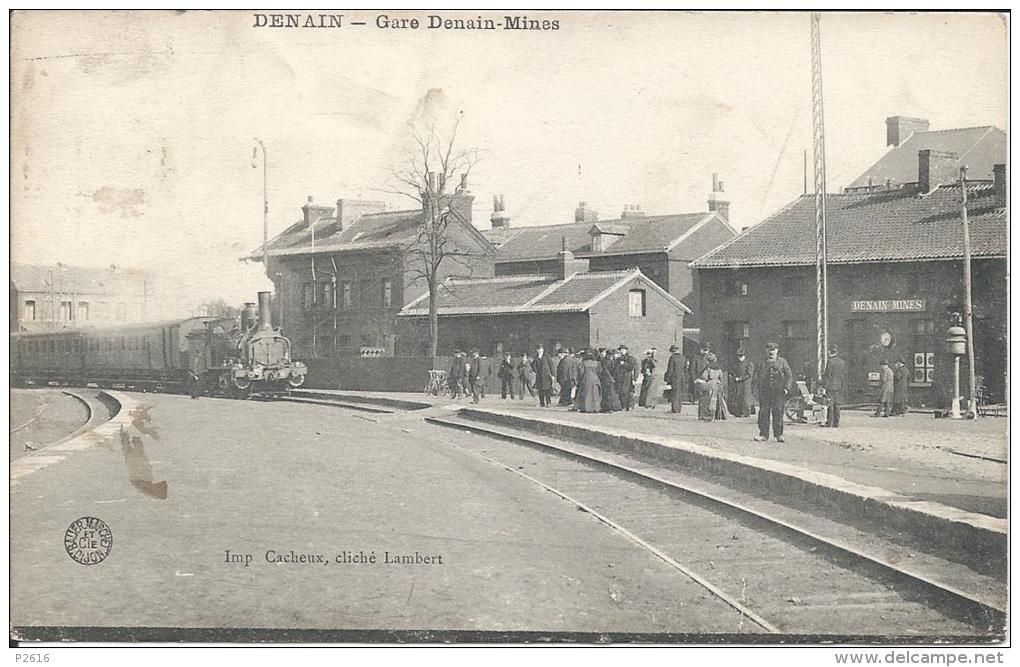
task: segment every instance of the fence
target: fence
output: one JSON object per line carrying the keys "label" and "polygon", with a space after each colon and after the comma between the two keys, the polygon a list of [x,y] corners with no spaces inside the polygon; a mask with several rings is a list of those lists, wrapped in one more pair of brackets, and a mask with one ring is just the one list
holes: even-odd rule
{"label": "fence", "polygon": [[[431,359],[410,357],[379,357],[375,358],[343,357],[307,360],[308,370],[304,387],[311,389],[335,389],[369,391],[423,392],[428,380],[428,371],[434,369],[449,370],[452,364],[452,356],[438,356],[433,363]],[[499,380],[496,376],[500,360],[489,358],[488,362],[491,369],[486,381],[487,393],[499,393]]]}

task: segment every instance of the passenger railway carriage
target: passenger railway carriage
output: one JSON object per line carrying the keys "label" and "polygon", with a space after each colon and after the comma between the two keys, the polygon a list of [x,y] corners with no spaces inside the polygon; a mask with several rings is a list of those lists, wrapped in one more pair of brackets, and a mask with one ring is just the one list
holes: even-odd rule
{"label": "passenger railway carriage", "polygon": [[255,391],[280,391],[303,384],[306,369],[302,363],[291,361],[289,340],[269,325],[269,293],[260,293],[260,309],[257,313],[253,304],[247,304],[240,320],[220,317],[196,317],[166,322],[38,333],[16,333],[11,336],[12,380],[21,385],[84,385],[92,383],[102,387],[121,386],[154,391],[179,391],[198,385],[205,391],[240,396]]}

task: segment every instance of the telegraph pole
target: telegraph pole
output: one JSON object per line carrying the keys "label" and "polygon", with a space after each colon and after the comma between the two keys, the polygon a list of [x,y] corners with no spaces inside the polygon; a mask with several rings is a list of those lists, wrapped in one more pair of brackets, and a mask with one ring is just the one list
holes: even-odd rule
{"label": "telegraph pole", "polygon": [[978,415],[976,407],[976,377],[974,348],[975,344],[973,325],[971,248],[969,230],[969,223],[967,207],[967,189],[966,174],[967,168],[964,164],[960,169],[961,199],[961,216],[963,233],[964,293],[964,324],[967,336],[968,374],[968,416],[975,419]]}
{"label": "telegraph pole", "polygon": [[826,204],[825,199],[826,187],[825,164],[824,113],[823,105],[819,18],[819,13],[811,13],[812,96],[813,131],[814,147],[814,168],[816,235],[816,327],[817,377],[822,375],[827,354],[828,333],[827,251],[826,242]]}

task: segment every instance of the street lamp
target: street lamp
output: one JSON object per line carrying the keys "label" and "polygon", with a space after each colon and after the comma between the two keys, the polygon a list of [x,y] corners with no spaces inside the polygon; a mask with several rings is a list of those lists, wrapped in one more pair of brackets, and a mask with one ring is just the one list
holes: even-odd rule
{"label": "street lamp", "polygon": [[253,147],[251,165],[253,169],[258,167],[256,160],[261,149],[263,173],[263,193],[264,197],[263,218],[263,230],[264,234],[263,253],[263,260],[266,276],[272,279],[269,264],[268,241],[268,162],[266,150],[263,142],[256,137],[255,140],[258,145]]}
{"label": "street lamp", "polygon": [[961,404],[960,387],[960,358],[967,353],[968,339],[966,330],[957,323],[947,329],[946,341],[948,352],[953,355],[954,368],[953,372],[954,376],[953,395],[950,414],[950,419],[962,419],[960,408]]}

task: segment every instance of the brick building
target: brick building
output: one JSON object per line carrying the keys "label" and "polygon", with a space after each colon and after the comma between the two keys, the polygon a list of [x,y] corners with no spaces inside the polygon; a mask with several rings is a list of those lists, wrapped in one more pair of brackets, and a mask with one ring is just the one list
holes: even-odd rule
{"label": "brick building", "polygon": [[[270,267],[276,284],[274,315],[292,340],[296,357],[309,358],[365,354],[394,355],[396,315],[406,304],[427,293],[427,284],[420,272],[420,257],[412,252],[418,242],[418,231],[423,219],[422,210],[386,211],[383,202],[341,199],[333,206],[317,204],[311,198],[302,208],[302,218],[269,242]],[[448,229],[449,249],[464,255],[448,258],[442,265],[440,279],[450,276],[491,277],[494,248],[471,224],[471,195],[465,184],[449,197],[449,204],[457,213]],[[247,259],[262,261],[261,248],[253,252]]]}
{"label": "brick building", "polygon": [[899,188],[908,185],[917,185],[917,157],[920,150],[929,150],[948,155],[943,165],[953,175],[958,173],[961,166],[968,165],[968,179],[992,181],[994,165],[1002,163],[1006,156],[1007,136],[1003,131],[993,126],[984,126],[933,131],[929,130],[929,120],[899,116],[886,118],[886,145],[891,147],[885,154],[844,189],[848,192],[858,192],[873,189]]}
{"label": "brick building", "polygon": [[58,263],[51,266],[25,265],[12,265],[10,283],[10,331],[37,331],[88,326],[122,322],[144,322],[151,318],[164,319],[167,312],[153,303],[153,281],[150,274],[140,270],[111,266],[103,268],[79,267]]}
{"label": "brick building", "polygon": [[[903,358],[911,372],[911,403],[931,405],[946,402],[952,383],[951,359],[945,351],[944,338],[953,312],[963,312],[961,189],[956,155],[922,149],[915,157],[915,174],[910,185],[826,195],[829,293],[829,340],[839,345],[849,368],[849,402],[873,400],[878,390],[869,374],[878,371],[880,360]],[[713,305],[702,314],[702,334],[722,355],[723,363],[732,363],[737,347],[746,347],[752,360],[760,359],[765,341],[775,340],[795,371],[816,362],[815,323],[815,212],[813,195],[800,197],[779,212],[692,263],[699,277],[702,303]],[[982,376],[991,400],[1004,400],[1007,368],[1007,244],[1006,184],[1004,164],[996,166],[993,181],[968,182],[967,191],[972,254],[976,371]]]}
{"label": "brick building", "polygon": [[[503,351],[518,352],[532,351],[540,342],[550,351],[565,345],[573,349],[611,347],[626,343],[635,351],[657,346],[663,359],[669,345],[680,342],[687,308],[637,269],[617,271],[584,272],[584,263],[574,259],[570,251],[560,251],[555,272],[538,275],[508,275],[476,280],[449,280],[444,283],[439,304],[439,354],[450,354],[453,350],[477,348],[485,355],[496,357]],[[406,353],[413,353],[427,343],[428,295],[406,305],[400,314],[401,328],[398,345],[407,346]]]}
{"label": "brick building", "polygon": [[696,326],[699,310],[698,295],[689,263],[709,250],[733,238],[738,233],[728,223],[729,203],[721,182],[713,174],[713,190],[709,197],[707,211],[666,215],[647,215],[636,205],[627,205],[619,218],[604,220],[584,202],[579,203],[573,223],[511,228],[504,201],[497,196],[492,217],[492,228],[483,232],[498,248],[495,259],[495,275],[550,274],[555,272],[558,252],[564,244],[577,260],[586,261],[590,272],[617,271],[635,268],[693,311],[687,322],[689,327]]}

